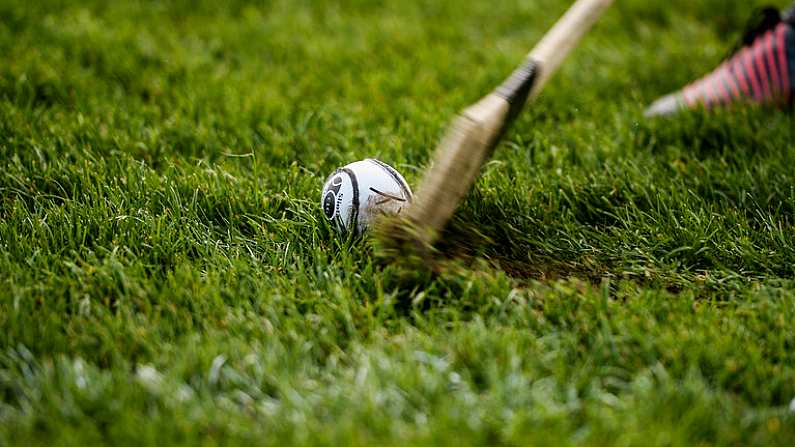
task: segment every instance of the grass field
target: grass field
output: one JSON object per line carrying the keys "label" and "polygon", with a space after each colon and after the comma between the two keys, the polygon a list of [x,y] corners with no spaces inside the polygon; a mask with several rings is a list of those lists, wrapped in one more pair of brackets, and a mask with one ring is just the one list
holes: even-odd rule
{"label": "grass field", "polygon": [[445,238],[446,258],[436,276],[378,260],[371,239],[339,240],[321,215],[318,191],[333,168],[364,157],[376,157],[397,167],[415,186],[433,148],[454,113],[499,83],[567,6],[567,0],[463,1],[447,0],[212,2],[4,1],[0,2],[0,445],[326,444],[331,445],[794,445],[795,437],[795,287],[795,120],[792,113],[739,107],[730,113],[691,112],[670,120],[650,121],[641,116],[645,104],[713,68],[733,45],[755,0],[620,0],[571,58],[537,104],[523,115],[489,163]]}

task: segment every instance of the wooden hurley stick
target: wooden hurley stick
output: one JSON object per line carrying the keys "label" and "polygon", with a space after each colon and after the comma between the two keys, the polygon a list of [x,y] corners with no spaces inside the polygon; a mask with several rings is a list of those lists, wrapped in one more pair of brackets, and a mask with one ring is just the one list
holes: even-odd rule
{"label": "wooden hurley stick", "polygon": [[436,240],[457,207],[474,184],[482,166],[490,156],[502,136],[527,102],[531,102],[559,67],[565,58],[609,6],[613,0],[577,0],[574,4],[528,55],[523,63],[497,89],[463,111],[453,122],[435,152],[433,163],[425,174],[412,204],[407,210],[401,223],[384,228],[380,237],[429,248]]}

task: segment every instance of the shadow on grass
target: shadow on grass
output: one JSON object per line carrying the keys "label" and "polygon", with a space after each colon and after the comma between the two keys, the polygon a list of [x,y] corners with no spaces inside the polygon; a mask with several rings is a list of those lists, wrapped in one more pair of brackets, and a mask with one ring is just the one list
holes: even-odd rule
{"label": "shadow on grass", "polygon": [[[507,225],[503,229],[491,222],[483,222],[482,216],[475,216],[471,210],[463,209],[458,212],[456,216],[446,229],[437,249],[447,258],[469,265],[476,265],[479,260],[486,260],[489,265],[504,272],[510,277],[520,280],[550,281],[574,278],[594,284],[599,284],[604,276],[610,272],[610,266],[606,264],[596,265],[573,258],[554,257],[550,251],[526,241],[517,240],[512,234],[522,231]],[[497,204],[484,199],[477,208],[486,215],[499,215],[494,213],[505,213],[504,209],[496,210]]]}
{"label": "shadow on grass", "polygon": [[761,156],[770,156],[787,149],[787,143],[792,142],[794,117],[791,108],[766,108],[749,105],[720,110],[697,110],[685,112],[673,117],[642,120],[636,133],[634,143],[637,148],[649,150],[656,154],[661,154],[671,149],[678,149],[690,156],[700,159],[723,158],[730,164],[743,165],[751,158]]}

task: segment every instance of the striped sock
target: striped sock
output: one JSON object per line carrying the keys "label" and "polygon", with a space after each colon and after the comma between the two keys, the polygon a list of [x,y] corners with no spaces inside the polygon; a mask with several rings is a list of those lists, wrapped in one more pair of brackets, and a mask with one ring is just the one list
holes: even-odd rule
{"label": "striped sock", "polygon": [[682,109],[702,106],[708,109],[724,106],[740,101],[777,105],[792,105],[795,86],[795,29],[791,23],[781,22],[773,28],[757,37],[751,44],[741,49],[711,73],[693,82],[680,91],[662,98],[655,102],[646,112],[646,116],[666,115],[674,113]]}

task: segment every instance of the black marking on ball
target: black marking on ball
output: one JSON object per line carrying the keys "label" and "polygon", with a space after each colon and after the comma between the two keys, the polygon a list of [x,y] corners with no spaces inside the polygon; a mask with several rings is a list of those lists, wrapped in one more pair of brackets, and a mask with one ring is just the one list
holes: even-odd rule
{"label": "black marking on ball", "polygon": [[347,168],[343,168],[343,171],[350,177],[353,194],[352,200],[351,221],[350,223],[351,229],[355,230],[357,228],[359,209],[359,190],[358,181],[355,173],[351,169]]}
{"label": "black marking on ball", "polygon": [[[397,171],[387,164],[376,159],[366,159],[376,164],[389,174],[397,183],[401,189],[403,196],[405,200],[409,200],[413,197],[408,186]],[[377,191],[380,194],[385,195]]]}
{"label": "black marking on ball", "polygon": [[336,211],[336,196],[333,191],[329,190],[326,194],[323,200],[323,209],[324,213],[329,220],[333,218]]}
{"label": "black marking on ball", "polygon": [[386,193],[378,190],[372,187],[368,188],[373,192],[385,198],[388,199],[377,203],[378,205],[385,203],[390,200],[393,200],[401,202],[406,202],[406,199],[401,197],[396,196],[392,194]]}

